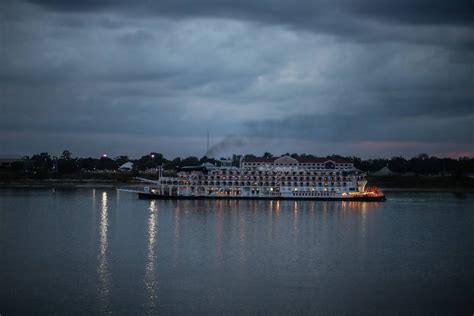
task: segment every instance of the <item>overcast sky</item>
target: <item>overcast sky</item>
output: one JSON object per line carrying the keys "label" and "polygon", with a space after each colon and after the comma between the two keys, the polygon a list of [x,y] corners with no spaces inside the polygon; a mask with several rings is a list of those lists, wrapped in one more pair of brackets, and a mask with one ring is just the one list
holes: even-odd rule
{"label": "overcast sky", "polygon": [[68,1],[64,0],[36,1],[2,0],[0,6],[1,29],[0,58],[0,154],[31,154],[44,151],[57,155],[67,148],[76,156],[88,156],[128,154],[135,158],[152,151],[162,152],[167,157],[195,155],[202,156],[206,151],[206,130],[210,133],[214,155],[221,156],[233,153],[296,152],[320,155],[337,154],[370,157],[412,156],[422,152],[442,156],[474,156],[474,10],[472,1],[406,0],[391,1],[369,0],[286,1],[226,0],[147,1],[97,0]]}

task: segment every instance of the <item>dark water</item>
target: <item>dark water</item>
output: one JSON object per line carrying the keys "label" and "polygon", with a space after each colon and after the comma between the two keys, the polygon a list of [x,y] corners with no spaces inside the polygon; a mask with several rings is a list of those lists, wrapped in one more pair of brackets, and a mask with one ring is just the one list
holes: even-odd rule
{"label": "dark water", "polygon": [[144,201],[129,193],[99,190],[59,191],[28,191],[2,190],[0,196],[0,315],[34,314],[246,314],[443,314],[472,315],[474,311],[474,195],[457,196],[449,193],[392,193],[386,203],[286,201]]}

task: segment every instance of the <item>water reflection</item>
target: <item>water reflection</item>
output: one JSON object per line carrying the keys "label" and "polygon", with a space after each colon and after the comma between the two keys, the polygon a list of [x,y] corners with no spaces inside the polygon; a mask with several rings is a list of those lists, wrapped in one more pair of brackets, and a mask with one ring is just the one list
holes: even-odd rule
{"label": "water reflection", "polygon": [[176,203],[175,214],[175,218],[174,235],[173,244],[174,260],[174,264],[176,265],[178,260],[179,254],[179,250],[180,244],[179,246],[180,234],[180,229],[181,211],[180,203]]}
{"label": "water reflection", "polygon": [[93,208],[95,211],[96,203],[96,189],[94,189],[96,188],[92,189],[92,198]]}
{"label": "water reflection", "polygon": [[362,202],[361,207],[360,217],[361,223],[361,238],[364,238],[365,240],[366,235],[367,217],[367,211],[368,207],[367,206],[367,202]]}
{"label": "water reflection", "polygon": [[246,222],[246,216],[243,211],[239,212],[239,253],[240,261],[241,265],[244,265],[246,260],[246,229],[247,231]]}
{"label": "water reflection", "polygon": [[158,213],[157,208],[156,201],[152,200],[154,201],[150,201],[149,211],[148,226],[148,247],[147,262],[144,281],[147,293],[147,297],[146,308],[148,313],[152,313],[155,309],[157,301],[157,279],[155,269],[156,271],[156,263],[157,257],[155,252],[157,229],[157,219]]}
{"label": "water reflection", "polygon": [[103,191],[101,199],[100,219],[99,226],[99,243],[98,264],[98,268],[99,286],[98,291],[100,307],[101,312],[106,312],[109,310],[110,296],[110,276],[108,264],[108,257],[107,253],[108,247],[108,229],[109,225],[108,220],[108,199],[107,192]]}
{"label": "water reflection", "polygon": [[273,234],[273,229],[274,225],[273,218],[273,201],[270,201],[270,205],[269,210],[267,214],[268,214],[268,238],[271,239]]}
{"label": "water reflection", "polygon": [[369,212],[377,209],[381,206],[381,202],[370,202],[346,201],[342,201],[341,204],[342,210],[345,212],[355,212],[360,216],[358,216],[360,223],[360,237],[365,240],[367,231],[367,223]]}
{"label": "water reflection", "polygon": [[294,201],[293,206],[293,238],[295,245],[298,241],[298,236],[299,232],[298,227],[299,207],[299,203],[298,201]]}
{"label": "water reflection", "polygon": [[220,263],[222,260],[222,252],[221,247],[223,236],[223,228],[224,212],[222,208],[218,207],[217,206],[216,213],[216,251],[217,261]]}
{"label": "water reflection", "polygon": [[279,212],[280,210],[280,200],[277,200],[275,204],[276,211]]}
{"label": "water reflection", "polygon": [[273,225],[275,229],[275,233],[279,233],[280,221],[280,216],[281,204],[279,200],[277,200],[275,204],[275,214],[273,222]]}
{"label": "water reflection", "polygon": [[328,221],[328,203],[326,200],[325,202],[321,202],[323,203],[322,207],[323,211],[323,224],[325,224],[326,225]]}
{"label": "water reflection", "polygon": [[115,194],[116,194],[116,202],[117,206],[119,205],[120,201],[120,192],[118,189]]}

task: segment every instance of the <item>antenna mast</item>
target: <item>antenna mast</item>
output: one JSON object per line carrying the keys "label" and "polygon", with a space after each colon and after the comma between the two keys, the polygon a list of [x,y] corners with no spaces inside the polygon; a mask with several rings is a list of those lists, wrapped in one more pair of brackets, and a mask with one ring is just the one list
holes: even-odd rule
{"label": "antenna mast", "polygon": [[209,153],[209,130],[207,130],[207,144],[206,157],[210,158],[208,157]]}

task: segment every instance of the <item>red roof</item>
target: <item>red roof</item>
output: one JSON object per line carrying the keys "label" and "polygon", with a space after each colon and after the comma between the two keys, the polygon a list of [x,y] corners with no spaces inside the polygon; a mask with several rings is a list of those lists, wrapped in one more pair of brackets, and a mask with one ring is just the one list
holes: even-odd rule
{"label": "red roof", "polygon": [[[299,156],[295,157],[291,157],[295,159],[300,163],[323,163],[328,161],[332,161],[336,163],[350,163],[350,161],[343,158],[337,157],[324,157],[304,156]],[[272,163],[277,159],[282,157],[255,157],[247,156],[244,158],[244,162],[259,163]]]}
{"label": "red roof", "polygon": [[244,161],[247,162],[267,162],[271,163],[279,157],[258,157],[246,156],[245,158],[244,156]]}
{"label": "red roof", "polygon": [[296,159],[301,163],[323,163],[328,161],[332,161],[336,163],[349,163],[351,162],[343,158],[337,157],[319,157],[303,156],[299,156],[294,159]]}

